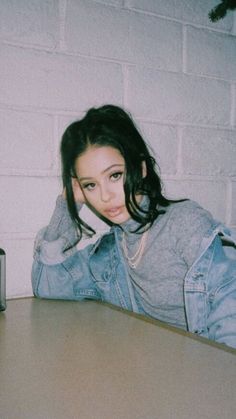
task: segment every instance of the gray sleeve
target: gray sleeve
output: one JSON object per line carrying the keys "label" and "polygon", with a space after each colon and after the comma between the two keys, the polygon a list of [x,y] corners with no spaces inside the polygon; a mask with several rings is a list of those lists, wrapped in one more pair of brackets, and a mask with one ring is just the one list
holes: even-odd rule
{"label": "gray sleeve", "polygon": [[[62,195],[59,195],[56,201],[56,206],[53,213],[50,221],[48,226],[46,227],[44,235],[44,239],[49,242],[53,241],[57,239],[65,234],[72,229],[76,231],[76,228],[70,216],[68,209],[66,200],[64,199]],[[82,205],[80,203],[77,207],[78,211],[81,209]]]}
{"label": "gray sleeve", "polygon": [[209,212],[193,201],[187,201],[177,205],[172,212],[171,235],[174,245],[175,250],[181,257],[189,267],[193,264],[199,253],[200,246],[203,238],[215,222],[212,216]]}
{"label": "gray sleeve", "polygon": [[[70,216],[66,201],[61,195],[57,197],[56,206],[48,226],[39,231],[36,237],[34,247],[34,257],[46,264],[53,264],[60,263],[72,254],[76,252],[76,244],[78,243],[79,239],[78,231]],[[78,211],[81,209],[82,205],[78,203],[77,207]]]}

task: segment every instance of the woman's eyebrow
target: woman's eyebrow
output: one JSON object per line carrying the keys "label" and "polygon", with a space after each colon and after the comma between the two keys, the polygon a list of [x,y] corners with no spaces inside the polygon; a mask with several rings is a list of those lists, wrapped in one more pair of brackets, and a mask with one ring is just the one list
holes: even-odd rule
{"label": "woman's eyebrow", "polygon": [[102,170],[102,174],[106,173],[106,172],[115,167],[124,167],[124,164],[114,164],[110,166],[103,171]]}
{"label": "woman's eyebrow", "polygon": [[[113,168],[118,167],[123,167],[124,169],[124,164],[114,164],[110,166],[103,170],[102,173],[103,174],[107,172]],[[78,177],[79,182],[80,181],[91,180],[94,178],[92,177]]]}

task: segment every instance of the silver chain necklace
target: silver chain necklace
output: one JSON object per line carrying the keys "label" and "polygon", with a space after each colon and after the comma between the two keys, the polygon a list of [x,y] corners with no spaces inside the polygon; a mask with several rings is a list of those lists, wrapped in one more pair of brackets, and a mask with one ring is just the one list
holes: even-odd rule
{"label": "silver chain necklace", "polygon": [[137,267],[143,255],[143,254],[146,244],[148,234],[148,230],[146,230],[142,235],[139,246],[136,252],[133,256],[130,257],[129,258],[127,245],[125,237],[125,232],[123,232],[122,239],[122,247],[126,258],[130,267],[134,269]]}

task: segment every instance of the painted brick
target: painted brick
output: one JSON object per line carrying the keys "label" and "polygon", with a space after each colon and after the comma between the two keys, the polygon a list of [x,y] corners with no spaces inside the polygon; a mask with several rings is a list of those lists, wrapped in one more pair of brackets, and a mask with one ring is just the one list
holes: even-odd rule
{"label": "painted brick", "polygon": [[41,51],[28,50],[7,46],[3,46],[0,51],[0,60],[3,64],[0,68],[0,90],[1,102],[5,104],[13,104],[21,106],[78,111],[83,111],[89,107],[99,103],[110,102],[122,103],[123,78],[120,65],[111,63],[106,63],[68,55],[46,53]]}
{"label": "painted brick", "polygon": [[[65,41],[69,50],[78,52],[83,54],[117,59],[159,68],[165,68],[178,71],[181,67],[182,57],[182,27],[179,23],[165,21],[152,16],[143,16],[136,13],[130,13],[126,11],[107,7],[91,2],[79,3],[74,0],[70,0],[67,12],[66,29]],[[96,35],[91,37],[91,32]]]}
{"label": "painted brick", "polygon": [[183,165],[183,172],[186,174],[209,175],[236,175],[236,131],[213,129],[189,128],[185,128],[183,136],[183,145],[182,149]]}
{"label": "painted brick", "polygon": [[236,226],[236,179],[233,183],[232,181],[232,201],[231,218],[231,224]]}
{"label": "painted brick", "polygon": [[94,0],[95,2],[104,4],[118,7],[122,7],[124,2],[124,0]]}
{"label": "painted brick", "polygon": [[65,33],[65,39],[68,50],[77,52],[88,55],[120,59],[128,58],[129,50],[128,40],[129,30],[129,13],[115,8],[111,8],[91,1],[81,2],[74,0],[68,0]]}
{"label": "painted brick", "polygon": [[1,233],[23,233],[36,232],[43,226],[48,224],[53,210],[54,208],[57,195],[61,192],[61,184],[57,178],[37,178],[13,176],[10,177],[0,176],[0,184],[1,196],[5,198],[1,200],[0,213],[0,229]]}
{"label": "painted brick", "polygon": [[126,7],[134,8],[141,11],[154,13],[163,16],[198,25],[208,26],[216,29],[220,29],[230,31],[232,27],[233,23],[233,18],[232,11],[228,13],[225,18],[213,23],[208,17],[208,14],[212,8],[219,4],[219,0],[199,0],[195,1],[185,0],[178,1],[174,0],[147,0],[125,0]]}
{"label": "painted brick", "polygon": [[188,28],[187,33],[187,71],[196,74],[201,74],[219,77],[235,81],[236,79],[236,37],[216,32],[193,28]]}
{"label": "painted brick", "polygon": [[52,140],[53,128],[53,124],[52,117],[47,115],[35,113],[23,112],[19,112],[11,110],[0,111],[1,140],[0,145],[0,171],[3,169],[9,169],[10,172],[27,172],[28,174],[29,169],[35,170],[36,169],[44,170],[52,168],[53,164],[53,144]]}
{"label": "painted brick", "polygon": [[156,124],[148,123],[142,123],[140,125],[144,138],[151,147],[151,154],[153,154],[156,159],[161,174],[175,174],[176,172],[178,146],[178,142],[177,131],[175,127],[169,126],[164,126]]}
{"label": "painted brick", "polygon": [[32,45],[43,46],[49,48],[55,48],[58,42],[59,36],[59,22],[58,1],[54,0],[49,1],[45,0],[10,0],[1,0],[0,27],[0,37],[5,40],[13,42],[17,42],[26,43]]}
{"label": "painted brick", "polygon": [[183,122],[198,124],[214,124],[229,125],[230,119],[230,85],[226,82],[219,80],[209,79],[181,74],[163,72],[147,69],[129,67],[126,101],[128,107],[139,117],[155,119],[162,121]]}
{"label": "painted brick", "polygon": [[164,185],[165,185],[164,189],[166,197],[174,199],[187,198],[193,199],[206,209],[210,211],[215,218],[221,220],[222,222],[226,222],[226,209],[225,205],[226,201],[226,186],[225,182],[221,181],[214,181],[200,180],[194,179],[196,180],[165,180]]}
{"label": "painted brick", "polygon": [[236,126],[236,84],[235,84],[232,89],[232,124],[235,128]]}
{"label": "painted brick", "polygon": [[139,64],[160,69],[165,69],[175,71],[181,71],[182,65],[182,27],[179,23],[163,20],[165,19],[159,19],[153,16],[148,16],[136,14],[132,14],[130,21],[130,48],[128,60],[130,60],[136,64]]}
{"label": "painted brick", "polygon": [[1,240],[2,246],[6,252],[6,293],[8,298],[16,297],[31,296],[32,294],[31,277],[31,273],[33,258],[33,239],[12,239],[8,240],[5,239]]}

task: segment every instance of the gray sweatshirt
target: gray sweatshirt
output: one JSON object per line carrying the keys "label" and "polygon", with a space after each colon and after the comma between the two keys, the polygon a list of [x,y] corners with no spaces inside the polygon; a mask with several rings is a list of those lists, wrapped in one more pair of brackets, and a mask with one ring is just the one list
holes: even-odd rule
{"label": "gray sweatshirt", "polygon": [[[158,216],[148,233],[147,240],[141,260],[135,269],[128,264],[122,245],[122,240],[119,241],[134,289],[137,301],[147,315],[155,314],[155,318],[182,328],[187,328],[185,312],[183,286],[185,276],[197,256],[202,239],[214,222],[210,213],[199,206],[196,202],[190,200],[182,202],[170,204],[165,210],[164,214]],[[58,257],[55,253],[55,242],[59,243],[61,260],[69,256],[80,248],[91,242],[88,238],[84,237],[76,248],[78,234],[68,212],[65,200],[59,195],[50,224],[40,232],[36,245],[40,247],[42,251],[47,252],[47,256],[58,263]],[[120,226],[125,233],[128,255],[133,256],[139,247],[141,238],[140,234],[131,232],[139,225],[131,219]],[[71,250],[64,251],[68,246],[72,246]],[[78,205],[79,212],[82,205]]]}

